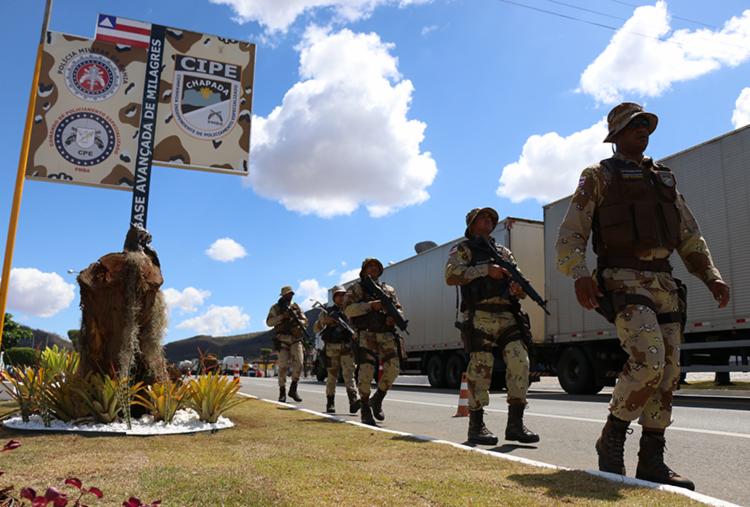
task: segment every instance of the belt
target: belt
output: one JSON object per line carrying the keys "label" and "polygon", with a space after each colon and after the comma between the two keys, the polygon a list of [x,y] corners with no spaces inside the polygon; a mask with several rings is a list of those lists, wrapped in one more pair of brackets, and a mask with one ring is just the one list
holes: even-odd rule
{"label": "belt", "polygon": [[672,273],[672,267],[668,259],[642,260],[632,257],[600,256],[597,260],[597,265],[599,269],[612,268],[623,268],[632,269],[640,271],[665,272]]}

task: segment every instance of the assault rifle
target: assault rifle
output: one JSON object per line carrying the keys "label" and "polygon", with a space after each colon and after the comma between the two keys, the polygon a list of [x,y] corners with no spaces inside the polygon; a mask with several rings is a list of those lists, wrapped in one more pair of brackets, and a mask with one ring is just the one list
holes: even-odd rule
{"label": "assault rifle", "polygon": [[326,315],[336,320],[337,324],[347,332],[351,336],[356,336],[356,331],[342,316],[342,312],[338,308],[331,311],[328,311],[322,303],[316,301],[313,303],[313,307],[318,307]]}
{"label": "assault rifle", "polygon": [[280,297],[278,301],[279,307],[283,310],[289,315],[293,322],[302,332],[304,337],[304,341],[307,346],[314,346],[314,339],[309,333],[306,327],[291,307],[288,299],[284,297]]}
{"label": "assault rifle", "polygon": [[516,282],[530,298],[542,308],[547,315],[551,315],[546,306],[547,301],[542,298],[536,291],[528,280],[522,275],[514,264],[502,258],[495,248],[486,237],[481,237],[482,244],[486,247],[494,262],[509,272],[512,281]]}
{"label": "assault rifle", "polygon": [[361,284],[364,290],[371,296],[379,300],[386,314],[392,318],[399,329],[407,334],[409,334],[407,329],[408,321],[404,319],[396,307],[394,300],[378,286],[370,276],[365,276],[362,280]]}

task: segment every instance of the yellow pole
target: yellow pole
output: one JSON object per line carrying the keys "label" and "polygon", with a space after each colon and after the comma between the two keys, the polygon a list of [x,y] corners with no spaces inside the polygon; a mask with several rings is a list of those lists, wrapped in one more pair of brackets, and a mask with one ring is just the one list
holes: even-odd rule
{"label": "yellow pole", "polygon": [[41,32],[28,104],[26,120],[18,166],[17,176],[7,236],[2,274],[0,282],[0,347],[2,343],[2,332],[4,328],[5,314],[10,275],[18,220],[25,177],[25,173],[28,160],[30,140],[34,114],[43,49],[51,8],[52,0],[46,0],[45,9]]}

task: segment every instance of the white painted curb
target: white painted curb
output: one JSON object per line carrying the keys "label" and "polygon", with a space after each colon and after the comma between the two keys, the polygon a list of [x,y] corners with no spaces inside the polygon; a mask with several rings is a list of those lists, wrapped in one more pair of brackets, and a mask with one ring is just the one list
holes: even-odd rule
{"label": "white painted curb", "polygon": [[240,392],[239,395],[265,402],[278,405],[325,418],[375,431],[409,437],[417,440],[452,446],[452,447],[489,456],[496,458],[542,468],[571,471],[582,471],[593,476],[599,477],[612,482],[669,492],[684,496],[711,506],[720,507],[742,507],[735,504],[706,495],[674,486],[665,485],[596,470],[578,470],[511,455],[495,452],[488,450],[469,446],[424,435],[420,435],[368,425],[348,419],[296,406],[292,404],[279,402],[275,400],[264,399],[250,394]]}

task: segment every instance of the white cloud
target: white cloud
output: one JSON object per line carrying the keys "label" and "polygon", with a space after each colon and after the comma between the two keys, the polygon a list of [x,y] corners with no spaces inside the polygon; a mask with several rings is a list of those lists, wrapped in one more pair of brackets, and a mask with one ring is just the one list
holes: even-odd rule
{"label": "white cloud", "polygon": [[427,3],[432,0],[210,0],[211,3],[230,6],[235,13],[234,20],[240,23],[255,21],[266,27],[269,32],[285,32],[297,18],[307,12],[324,9],[331,10],[338,21],[349,22],[368,17],[377,6],[384,5],[398,5],[399,7]]}
{"label": "white cloud", "polygon": [[371,216],[380,217],[403,207],[421,203],[429,198],[426,188],[431,185],[438,169],[430,153],[419,151],[426,126],[423,122],[407,118],[413,87],[411,81],[402,79],[397,68],[397,59],[389,53],[394,46],[381,41],[377,34],[356,34],[348,30],[332,33],[317,27],[309,27],[300,46],[300,81],[287,91],[281,104],[268,115],[254,119],[250,180],[255,191],[261,195],[277,200],[290,210],[327,217],[351,213],[361,205],[366,206]]}
{"label": "white cloud", "polygon": [[437,30],[439,27],[439,25],[431,25],[427,26],[424,26],[421,30],[421,34],[422,36],[426,36],[432,32]]}
{"label": "white cloud", "polygon": [[310,299],[324,303],[326,303],[328,298],[327,293],[327,288],[321,286],[316,279],[307,279],[300,282],[299,286],[295,290],[295,299],[303,311],[306,311],[312,308],[313,303]]}
{"label": "white cloud", "polygon": [[732,123],[735,129],[739,128],[748,124],[750,124],[750,87],[746,87],[741,92],[736,101],[732,117]]}
{"label": "white cloud", "polygon": [[750,10],[728,20],[720,30],[701,29],[695,30],[682,29],[671,32],[667,3],[661,0],[652,6],[642,6],[635,9],[632,16],[612,38],[606,49],[585,69],[580,78],[580,90],[591,95],[599,102],[612,103],[620,101],[623,95],[658,96],[671,87],[671,83],[693,79],[726,66],[735,67],[750,58]]}
{"label": "white cloud", "polygon": [[245,248],[240,244],[230,238],[222,238],[215,241],[205,252],[212,259],[222,262],[231,262],[247,255]]}
{"label": "white cloud", "polygon": [[47,273],[34,268],[12,268],[10,276],[8,294],[8,307],[13,310],[40,317],[50,317],[69,307],[75,296],[75,285],[68,283],[59,275],[53,272]]}
{"label": "white cloud", "polygon": [[168,288],[163,290],[166,303],[170,311],[178,309],[183,313],[191,313],[196,311],[203,304],[205,299],[211,295],[211,291],[198,289],[193,287],[187,287],[181,291],[173,288]]}
{"label": "white cloud", "polygon": [[248,327],[250,322],[250,316],[244,313],[242,308],[237,306],[216,306],[212,305],[206,312],[201,315],[185,320],[176,326],[180,329],[189,329],[194,331],[199,334],[215,336],[221,336],[234,331],[238,331]]}
{"label": "white cloud", "polygon": [[499,180],[500,185],[496,193],[516,203],[532,197],[541,203],[546,203],[571,194],[575,188],[581,172],[586,167],[611,155],[611,145],[602,143],[607,134],[606,120],[602,119],[591,127],[564,137],[555,132],[549,132],[542,135],[533,135],[527,139],[518,160],[504,167]]}
{"label": "white cloud", "polygon": [[344,272],[340,274],[339,281],[338,285],[342,285],[348,282],[359,278],[360,268],[355,268]]}
{"label": "white cloud", "polygon": [[335,268],[327,272],[326,276],[334,276],[337,272],[337,270]]}

